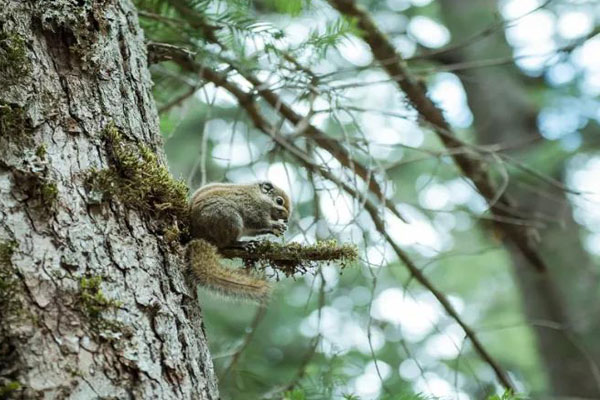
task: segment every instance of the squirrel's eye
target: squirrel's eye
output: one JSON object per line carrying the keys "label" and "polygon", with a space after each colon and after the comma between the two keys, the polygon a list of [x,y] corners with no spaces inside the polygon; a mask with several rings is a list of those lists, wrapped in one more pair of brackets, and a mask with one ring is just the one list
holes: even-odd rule
{"label": "squirrel's eye", "polygon": [[284,204],[284,201],[282,197],[277,197],[276,199],[276,203],[281,206]]}

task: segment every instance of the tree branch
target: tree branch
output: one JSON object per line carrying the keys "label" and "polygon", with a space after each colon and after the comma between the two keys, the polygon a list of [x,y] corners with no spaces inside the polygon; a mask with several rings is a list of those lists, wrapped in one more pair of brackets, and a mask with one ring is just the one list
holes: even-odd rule
{"label": "tree branch", "polygon": [[[441,111],[429,98],[423,85],[410,74],[405,62],[385,36],[375,24],[368,12],[357,6],[354,0],[329,0],[330,4],[342,14],[357,21],[357,25],[363,32],[363,38],[370,48],[376,60],[383,62],[382,67],[396,82],[398,86],[406,95],[412,105],[424,120],[431,124],[443,144],[449,149],[456,149],[464,145],[457,139]],[[519,218],[511,210],[515,209],[515,204],[506,193],[498,191],[490,175],[487,171],[487,165],[478,158],[475,152],[461,152],[452,154],[452,158],[464,175],[472,180],[478,190],[487,201],[492,212],[497,216]],[[516,246],[537,271],[542,272],[547,271],[547,266],[535,247],[532,238],[536,236],[536,232],[531,228],[525,228],[512,225],[495,222],[508,241]],[[396,62],[388,62],[394,54]]]}

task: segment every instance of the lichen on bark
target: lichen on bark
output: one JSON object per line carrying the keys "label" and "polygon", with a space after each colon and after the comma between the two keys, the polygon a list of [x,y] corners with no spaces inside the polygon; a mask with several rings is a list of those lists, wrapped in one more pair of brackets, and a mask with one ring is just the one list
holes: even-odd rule
{"label": "lichen on bark", "polygon": [[106,6],[113,0],[81,0],[76,3],[68,0],[55,0],[48,3],[47,7],[41,8],[34,12],[34,16],[41,26],[43,30],[63,38],[68,44],[69,51],[77,62],[77,66],[83,71],[99,72],[102,65],[102,55],[105,37],[111,27],[106,19]]}

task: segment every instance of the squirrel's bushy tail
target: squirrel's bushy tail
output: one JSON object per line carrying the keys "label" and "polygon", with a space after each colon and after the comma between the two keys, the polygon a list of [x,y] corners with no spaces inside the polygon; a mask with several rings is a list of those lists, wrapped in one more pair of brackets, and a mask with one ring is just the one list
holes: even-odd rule
{"label": "squirrel's bushy tail", "polygon": [[242,270],[234,270],[221,265],[221,257],[219,256],[217,247],[202,239],[196,239],[189,243],[187,249],[187,256],[193,277],[197,283],[230,297],[234,297],[251,300],[258,302],[262,302],[268,298],[270,291],[269,283],[264,280],[254,277]]}

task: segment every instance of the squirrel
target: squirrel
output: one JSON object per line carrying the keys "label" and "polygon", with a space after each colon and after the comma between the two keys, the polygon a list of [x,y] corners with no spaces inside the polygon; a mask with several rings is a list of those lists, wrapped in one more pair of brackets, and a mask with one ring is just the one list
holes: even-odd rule
{"label": "squirrel", "polygon": [[230,269],[221,265],[220,249],[231,247],[249,248],[253,242],[239,241],[241,237],[255,236],[263,234],[273,234],[280,237],[285,232],[291,209],[290,197],[281,189],[266,181],[251,184],[213,183],[203,186],[194,192],[190,200],[189,207],[191,219],[190,233],[193,240],[188,244],[187,254],[192,274],[197,283],[210,288],[227,296],[247,299],[262,302],[269,297],[270,287],[267,281],[255,277],[243,271]]}

